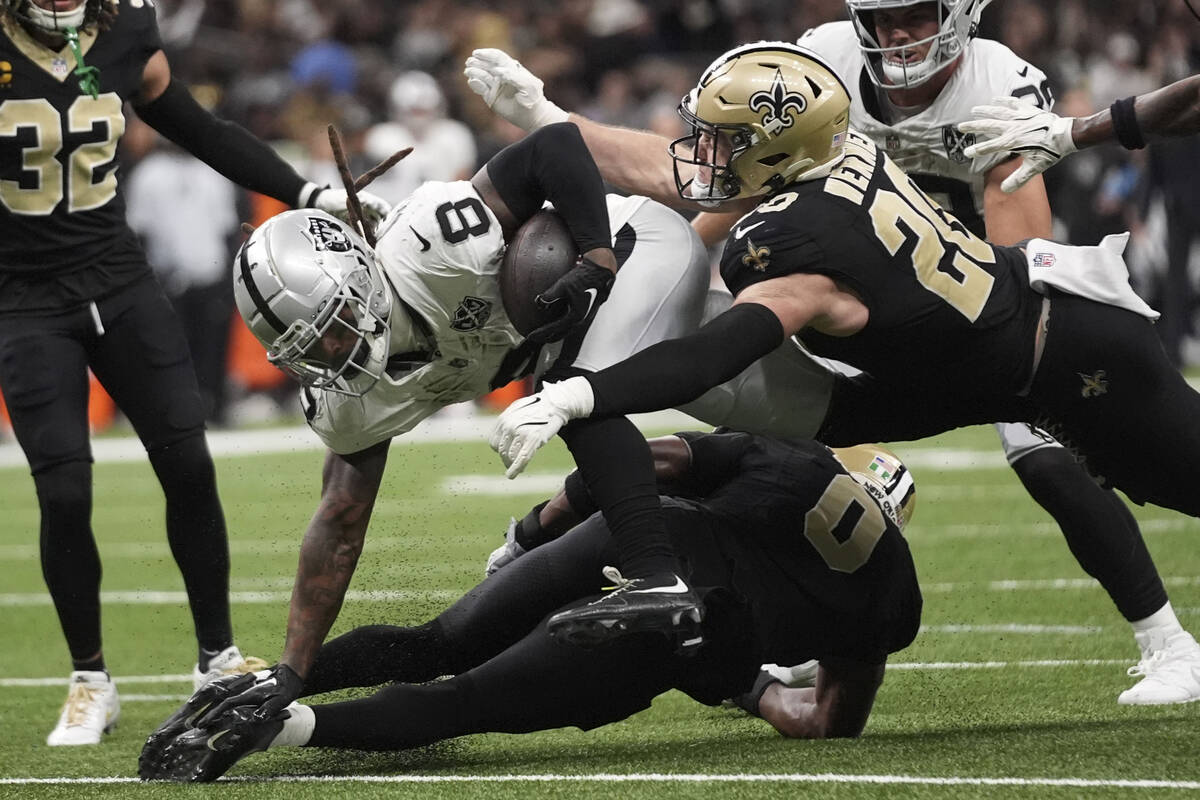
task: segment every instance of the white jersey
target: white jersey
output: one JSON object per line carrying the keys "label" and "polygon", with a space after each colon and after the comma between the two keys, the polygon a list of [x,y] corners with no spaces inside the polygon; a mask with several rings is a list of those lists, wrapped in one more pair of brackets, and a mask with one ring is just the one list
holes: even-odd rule
{"label": "white jersey", "polygon": [[[310,425],[330,449],[340,454],[352,453],[406,432],[444,406],[481,397],[510,376],[499,376],[506,358],[524,341],[507,317],[500,298],[498,276],[506,246],[500,223],[468,181],[424,183],[384,221],[378,233],[377,255],[385,273],[408,312],[421,320],[436,346],[431,360],[411,369],[392,368],[360,399],[327,391],[303,394]],[[618,231],[647,199],[610,196],[608,204],[612,229]]]}
{"label": "white jersey", "polygon": [[996,41],[972,39],[948,83],[928,107],[909,117],[896,116],[894,124],[886,121],[893,116],[881,108],[880,92],[870,79],[852,22],[827,23],[805,33],[798,43],[820,55],[844,80],[851,96],[851,127],[868,136],[936,200],[976,233],[983,235],[983,193],[987,171],[1007,159],[1006,153],[968,159],[962,149],[973,143],[976,137],[958,132],[956,125],[971,118],[971,107],[989,103],[995,96],[1015,96],[1041,108],[1051,108],[1053,100],[1045,74]]}

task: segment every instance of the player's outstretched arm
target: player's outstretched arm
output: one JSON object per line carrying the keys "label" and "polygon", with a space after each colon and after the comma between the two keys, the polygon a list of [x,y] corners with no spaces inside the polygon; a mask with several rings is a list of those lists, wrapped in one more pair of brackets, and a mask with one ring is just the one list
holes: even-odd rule
{"label": "player's outstretched arm", "polygon": [[[343,219],[347,219],[346,190],[318,186],[305,180],[270,147],[241,126],[216,117],[198,104],[184,85],[173,79],[165,54],[159,50],[147,61],[140,90],[132,105],[144,121],[168,139],[184,148],[228,179],[246,188],[272,197],[296,208],[318,208]],[[357,194],[368,222],[377,224],[388,212],[391,206],[384,199],[361,190]]]}
{"label": "player's outstretched arm", "polygon": [[342,456],[329,451],[324,464],[321,500],[302,540],[297,571],[290,605],[285,644],[280,661],[304,679],[339,611],[362,549],[367,528],[386,464],[389,442],[385,441],[357,453]]}
{"label": "player's outstretched arm", "polygon": [[815,739],[857,737],[864,729],[884,674],[884,664],[870,664],[838,659],[821,659],[814,688],[789,688],[777,681],[767,682],[758,700],[757,713],[786,737]]}
{"label": "player's outstretched arm", "polygon": [[963,151],[969,158],[999,152],[1013,152],[1022,155],[1024,164],[1003,182],[1003,190],[1010,193],[1075,150],[1110,142],[1118,142],[1129,150],[1144,147],[1148,139],[1178,137],[1200,133],[1200,76],[1192,76],[1144,95],[1115,101],[1110,108],[1082,118],[1060,117],[1048,111],[1040,111],[1012,98],[995,98],[992,105],[978,106],[971,110],[976,119],[960,124],[959,130],[985,138]]}
{"label": "player's outstretched arm", "polygon": [[604,179],[624,191],[649,197],[671,207],[700,209],[700,205],[683,200],[677,191],[672,160],[668,153],[670,139],[650,132],[600,124],[576,113],[569,113],[545,97],[542,81],[504,51],[492,48],[476,49],[465,63],[464,73],[469,87],[478,94],[494,112],[526,131],[534,131],[553,123],[569,121],[577,125]]}

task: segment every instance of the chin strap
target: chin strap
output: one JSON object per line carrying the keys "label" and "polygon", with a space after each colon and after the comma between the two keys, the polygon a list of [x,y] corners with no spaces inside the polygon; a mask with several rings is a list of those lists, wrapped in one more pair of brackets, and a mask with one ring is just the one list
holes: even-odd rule
{"label": "chin strap", "polygon": [[94,99],[98,99],[99,89],[99,79],[100,71],[96,66],[85,66],[79,40],[79,33],[77,27],[69,27],[64,30],[66,41],[75,57],[77,66],[73,73],[79,77],[80,86],[83,92],[89,94]]}

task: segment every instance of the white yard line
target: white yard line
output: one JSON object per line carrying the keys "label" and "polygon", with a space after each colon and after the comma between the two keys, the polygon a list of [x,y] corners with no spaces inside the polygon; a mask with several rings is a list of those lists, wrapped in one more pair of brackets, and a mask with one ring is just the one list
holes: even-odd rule
{"label": "white yard line", "polygon": [[[979,592],[1073,591],[1099,588],[1099,584],[1092,578],[1009,579],[980,582],[930,582],[922,584],[921,589],[926,594],[964,591]],[[453,589],[432,589],[428,590],[349,590],[345,599],[355,602],[383,602],[442,601],[456,600],[463,592]],[[100,592],[101,603],[124,605],[185,605],[188,599],[183,591],[132,590]],[[235,604],[264,604],[289,602],[291,595],[289,590],[230,591],[230,601]],[[52,602],[46,591],[23,593],[0,593],[0,607],[50,606]],[[1168,576],[1162,578],[1164,585],[1171,588],[1200,586],[1200,576]],[[1063,628],[1062,633],[1092,633],[1092,628]],[[1189,614],[1200,613],[1197,608],[1180,608],[1176,613]],[[290,586],[291,579],[281,579],[270,584]],[[1016,629],[1003,630],[997,632],[1024,632]]]}
{"label": "white yard line", "polygon": [[[1047,668],[1127,666],[1131,664],[1131,659],[1060,659],[1048,660],[957,662],[902,662],[888,663],[886,669],[906,671],[930,671],[992,669],[1014,668],[1018,669]],[[191,674],[166,674],[168,675],[113,676],[112,680],[120,685],[191,683]],[[0,678],[0,688],[31,688],[64,686],[69,682],[65,676],[30,678]],[[134,695],[141,698],[161,697],[165,699],[174,699],[175,695]],[[187,699],[181,695],[178,699]]]}
{"label": "white yard line", "polygon": [[[456,600],[463,592],[450,590],[411,591],[407,590],[349,590],[346,594],[346,601],[363,602],[402,602],[436,600],[441,601]],[[187,603],[186,593],[182,591],[139,591],[102,591],[99,598],[104,605],[178,605]],[[290,601],[291,591],[230,591],[230,601],[234,604],[257,604],[286,603]],[[52,604],[49,594],[44,592],[0,594],[0,607],[47,606]]]}
{"label": "white yard line", "polygon": [[[848,784],[960,786],[1001,786],[1024,787],[1164,789],[1200,790],[1200,781],[1015,777],[820,774],[662,774],[658,773],[612,774],[593,774],[467,775],[406,775],[241,777],[223,779],[231,782],[422,784],[447,783],[536,783],[559,782],[586,783],[659,783],[665,784],[746,783]],[[0,785],[81,784],[116,784],[141,782],[137,777],[63,778],[0,778]]]}

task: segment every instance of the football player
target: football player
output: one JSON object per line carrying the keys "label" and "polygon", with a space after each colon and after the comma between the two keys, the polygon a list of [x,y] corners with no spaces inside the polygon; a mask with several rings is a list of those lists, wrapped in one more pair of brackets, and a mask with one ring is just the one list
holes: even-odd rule
{"label": "football player", "polygon": [[[396,682],[367,698],[323,705],[293,704],[270,717],[256,718],[236,700],[237,689],[254,678],[227,679],[200,691],[148,739],[138,766],[142,779],[213,781],[245,754],[283,745],[382,750],[405,749],[482,731],[518,733],[568,726],[589,730],[649,708],[652,698],[673,687],[710,706],[729,696],[788,736],[802,738],[854,737],[862,732],[884,674],[886,658],[911,643],[919,627],[921,598],[913,563],[900,529],[912,514],[915,488],[911,475],[893,454],[871,445],[832,451],[813,441],[772,439],[739,433],[683,433],[652,442],[670,534],[688,569],[688,582],[704,588],[704,642],[692,656],[682,656],[661,635],[628,635],[596,650],[569,646],[548,636],[546,618],[558,609],[592,602],[601,585],[600,572],[619,549],[599,514],[488,578],[432,621],[414,628],[379,625],[358,628],[324,645],[316,660],[304,693]],[[763,660],[793,661],[812,658],[820,661],[816,688],[790,689],[757,671]]]}
{"label": "football player", "polygon": [[1114,141],[1131,150],[1140,149],[1151,139],[1187,136],[1200,133],[1200,76],[1191,76],[1144,95],[1117,100],[1110,107],[1084,118],[1059,117],[1047,109],[1034,109],[1015,104],[1008,97],[995,97],[991,105],[981,105],[971,109],[975,119],[959,124],[960,131],[981,139],[964,150],[969,157],[993,157],[1016,153],[1022,157],[1021,166],[1001,184],[1004,192],[1015,192],[1033,178],[1076,150]]}
{"label": "football player", "polygon": [[[283,653],[269,680],[242,699],[263,706],[266,716],[294,699],[337,613],[360,552],[393,440],[448,404],[472,400],[525,374],[556,380],[605,368],[650,344],[697,330],[704,307],[708,280],[707,254],[693,228],[677,213],[641,197],[605,196],[599,174],[574,124],[550,125],[496,155],[471,181],[425,183],[384,221],[374,250],[350,228],[323,214],[293,210],[271,219],[251,235],[235,262],[235,299],[250,329],[268,348],[268,358],[300,381],[307,421],[328,447],[320,504],[303,541]],[[616,417],[563,428],[563,436],[618,542],[623,578],[601,603],[566,611],[549,626],[556,635],[581,626],[599,638],[648,628],[666,632],[687,648],[699,642],[692,631],[702,608],[684,580],[666,534],[645,441],[627,419]],[[525,339],[512,327],[501,302],[498,275],[508,238],[549,199],[564,218],[584,259],[541,298],[578,309],[581,319],[561,317]],[[687,408],[706,421],[790,417],[791,393],[757,394],[753,406],[737,405],[739,380],[758,380],[753,369]],[[779,353],[786,362],[797,349],[784,347]],[[806,368],[830,374],[803,358]],[[797,391],[817,380],[806,376]]]}
{"label": "football player", "polygon": [[[183,330],[148,267],[138,240],[125,222],[117,146],[125,129],[124,104],[129,101],[145,121],[234,181],[293,205],[344,208],[345,193],[308,184],[266,146],[245,130],[207,114],[172,75],[161,47],[152,1],[137,0],[1,0],[0,5],[0,229],[0,382],[16,437],[31,467],[40,509],[42,569],[73,660],[68,698],[46,743],[56,745],[96,744],[117,719],[120,705],[101,650],[99,587],[101,567],[91,529],[92,477],[87,408],[89,367],[129,419],[143,442],[166,498],[166,529],[172,553],[184,577],[199,647],[193,678],[196,685],[231,671],[259,668],[262,660],[244,658],[234,643],[229,609],[226,529],[204,433],[204,414]],[[363,200],[377,215],[386,210],[369,197]]]}
{"label": "football player", "polygon": [[[820,55],[845,81],[851,98],[850,127],[871,138],[928,193],[970,230],[998,245],[1051,235],[1051,214],[1041,180],[1031,182],[1014,195],[1000,189],[1026,170],[1003,146],[978,155],[971,148],[972,138],[956,129],[974,105],[1001,93],[1024,120],[1054,102],[1045,74],[998,42],[973,38],[980,16],[988,1],[916,2],[909,0],[846,0],[850,21],[825,24],[806,33],[799,43]],[[1116,494],[1097,485],[1076,462],[1072,454],[1046,434],[1021,423],[997,423],[996,427],[1008,460],[1029,492],[1058,521],[1070,548],[1086,571],[1100,582],[1131,625],[1142,657],[1134,672],[1145,678],[1118,698],[1121,703],[1156,704],[1200,699],[1200,646],[1180,625],[1132,514]],[[479,51],[467,64],[476,90],[490,90],[494,109],[505,113],[504,92],[515,97],[519,112],[512,120],[524,126],[566,114],[542,97],[536,79],[500,51]],[[605,158],[606,145],[614,141],[605,128],[574,115],[608,180],[637,191],[650,192],[636,158]],[[693,221],[708,245],[723,241],[743,209],[729,213],[702,213]]]}
{"label": "football player", "polygon": [[849,129],[851,95],[832,68],[806,49],[783,43],[760,43],[731,51],[715,61],[680,107],[694,134],[673,146],[677,192],[687,199],[701,183],[706,201],[762,201],[735,226],[722,258],[722,275],[736,297],[733,307],[689,338],[649,348],[619,366],[544,388],[537,396],[515,403],[501,417],[491,440],[510,469],[524,464],[556,424],[583,416],[639,411],[679,404],[793,334],[812,351],[861,368],[866,374],[838,379],[818,438],[833,445],[918,438],[959,426],[1003,419],[1037,421],[1076,451],[1097,478],[1134,498],[1198,515],[1200,504],[1179,471],[1200,452],[1200,399],[1167,360],[1149,324],[1158,315],[1132,292],[1120,253],[1126,239],[1112,236],[1098,247],[1074,248],[1035,238],[1022,248],[990,246],[934,202],[870,139]]}

